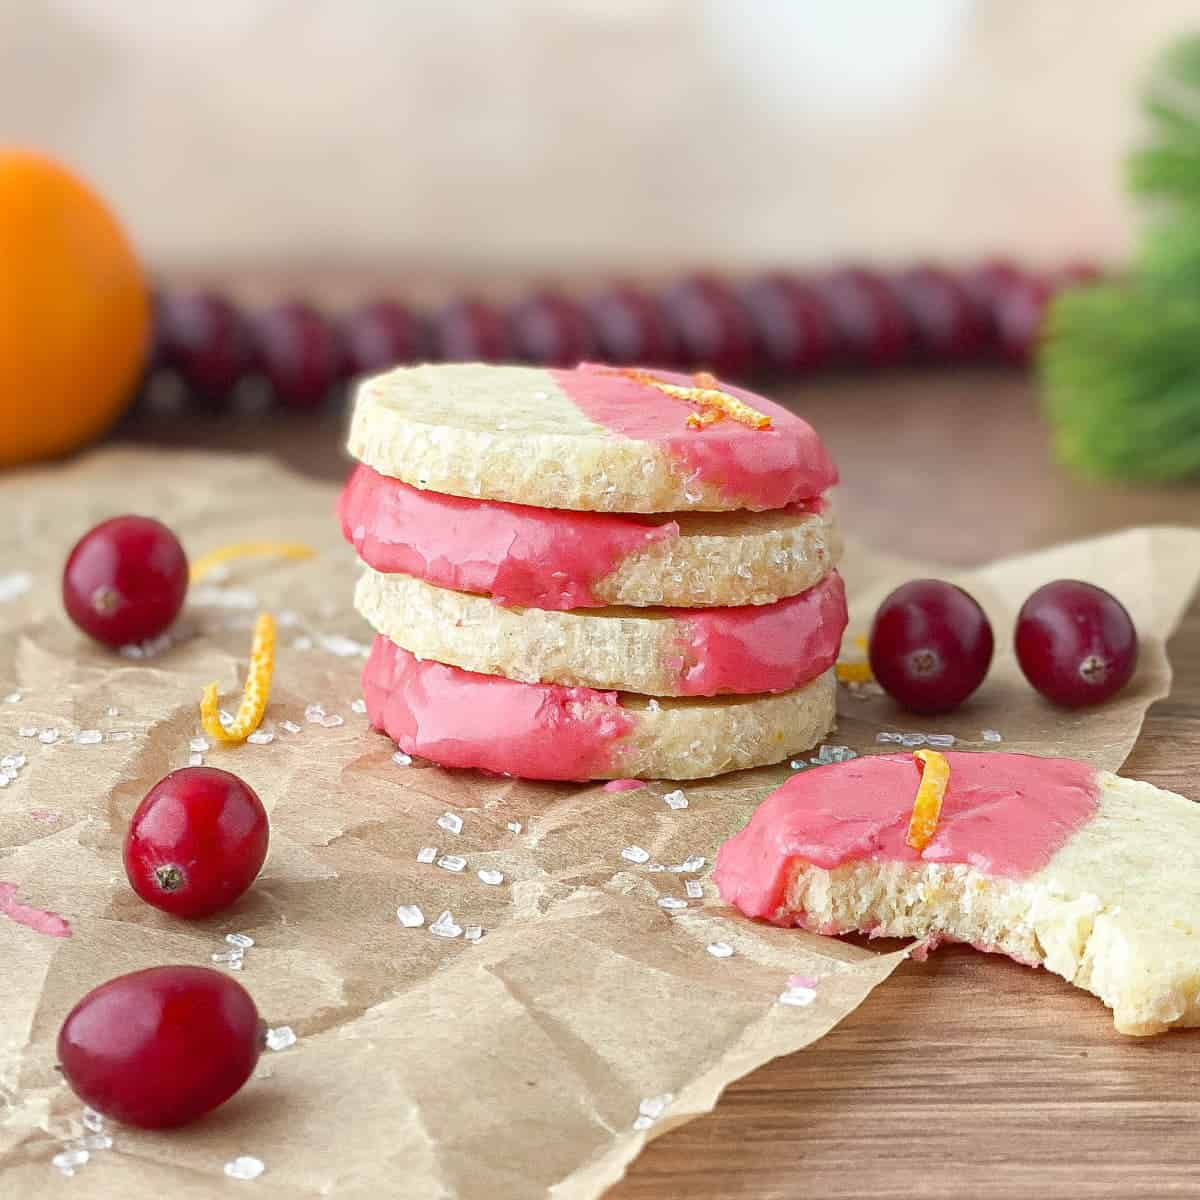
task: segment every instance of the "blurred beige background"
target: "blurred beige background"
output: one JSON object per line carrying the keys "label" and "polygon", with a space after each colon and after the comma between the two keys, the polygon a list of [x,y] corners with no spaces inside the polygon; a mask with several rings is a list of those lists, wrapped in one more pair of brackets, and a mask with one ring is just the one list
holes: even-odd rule
{"label": "blurred beige background", "polygon": [[656,269],[684,263],[732,267],[856,258],[887,262],[926,254],[951,260],[1004,251],[1033,262],[1120,255],[1131,240],[1132,216],[1118,186],[1120,156],[1138,131],[1132,93],[1151,56],[1173,32],[1200,25],[1200,8],[1183,0],[486,0],[208,0],[194,4],[129,0],[0,0],[0,141],[38,144],[73,162],[111,196],[145,252],[159,267],[244,263],[420,264],[469,269]]}

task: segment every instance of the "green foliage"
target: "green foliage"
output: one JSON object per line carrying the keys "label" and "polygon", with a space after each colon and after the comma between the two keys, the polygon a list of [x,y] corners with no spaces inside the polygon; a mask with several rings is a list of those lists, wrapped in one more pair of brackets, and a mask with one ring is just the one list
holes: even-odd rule
{"label": "green foliage", "polygon": [[1151,130],[1147,144],[1130,157],[1128,174],[1131,191],[1153,203],[1152,216],[1127,281],[1063,292],[1052,303],[1040,358],[1046,410],[1054,427],[1056,447],[1062,459],[1085,474],[1100,477],[1167,481],[1200,474],[1200,37],[1189,37],[1172,46],[1162,59],[1147,89],[1144,106]]}

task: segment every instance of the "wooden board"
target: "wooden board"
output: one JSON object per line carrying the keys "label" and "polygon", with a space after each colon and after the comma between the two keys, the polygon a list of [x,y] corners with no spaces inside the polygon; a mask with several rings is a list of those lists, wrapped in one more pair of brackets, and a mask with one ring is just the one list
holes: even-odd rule
{"label": "wooden board", "polygon": [[[1134,1041],[1115,1034],[1106,1008],[1056,977],[963,948],[945,948],[923,965],[907,964],[844,1023],[811,1049],[769,1065],[730,1089],[715,1113],[653,1143],[611,1195],[616,1200],[767,1200],[772,1197],[1023,1198],[1078,1200],[1200,1195],[1200,1100],[1195,1063],[1200,1031]],[[776,390],[825,435],[844,476],[839,507],[852,533],[895,552],[966,563],[1143,522],[1200,524],[1200,488],[1134,490],[1082,484],[1052,465],[1029,381],[1019,373],[999,371],[925,372],[866,375]],[[1125,772],[1200,799],[1200,605],[1193,605],[1170,649],[1177,679],[1171,698],[1155,707]],[[312,421],[281,416],[187,428],[165,421],[136,422],[121,435],[136,441],[270,450],[301,470],[331,478],[344,474],[338,415]]]}

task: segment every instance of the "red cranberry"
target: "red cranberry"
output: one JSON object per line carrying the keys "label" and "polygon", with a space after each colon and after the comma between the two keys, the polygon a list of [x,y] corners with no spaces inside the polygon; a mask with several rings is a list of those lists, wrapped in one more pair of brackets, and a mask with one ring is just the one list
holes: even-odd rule
{"label": "red cranberry", "polygon": [[1018,614],[1015,631],[1015,650],[1019,664],[1031,686],[1052,702],[1071,709],[1101,703],[1118,693],[1134,674],[1138,656],[1137,632],[1126,609],[1112,594],[1096,586],[1075,580],[1059,580],[1040,587],[1027,599]]}
{"label": "red cranberry", "polygon": [[632,286],[616,285],[590,296],[587,305],[600,357],[610,363],[665,367],[677,362],[678,350],[672,330],[662,306],[656,298]]}
{"label": "red cranberry", "polygon": [[265,1027],[248,992],[235,981],[212,969],[193,966],[160,966],[119,976],[92,990],[75,1005],[62,1025],[57,1042],[58,1059],[68,1085],[83,1102],[109,1118],[151,1130],[190,1123],[224,1103],[240,1089],[253,1072],[264,1042]]}
{"label": "red cranberry", "polygon": [[435,356],[442,361],[461,362],[501,362],[513,358],[513,351],[509,329],[503,314],[494,306],[478,300],[464,299],[452,302],[435,314],[432,320],[432,334]]}
{"label": "red cranberry", "polygon": [[792,372],[806,372],[822,369],[831,360],[836,342],[836,335],[828,309],[818,290],[792,275],[780,272],[759,276],[741,290],[741,302],[752,324],[760,360],[771,369]]}
{"label": "red cranberry", "polygon": [[428,333],[422,321],[403,305],[390,300],[380,300],[365,304],[347,313],[342,320],[341,329],[348,372],[355,376],[377,372],[393,366],[421,361],[428,353]]}
{"label": "red cranberry", "polygon": [[843,353],[851,362],[875,366],[892,366],[908,360],[912,347],[912,331],[909,319],[894,290],[882,275],[860,268],[851,267],[836,271],[823,282],[822,293],[831,315]]}
{"label": "red cranberry", "polygon": [[210,291],[165,293],[158,308],[158,339],[163,363],[177,370],[191,396],[203,406],[214,409],[225,406],[234,387],[250,368],[252,358],[249,334],[241,314],[227,299]]}
{"label": "red cranberry", "polygon": [[148,792],[132,816],[124,845],[124,867],[131,886],[146,903],[179,917],[196,918],[210,915],[232,905],[254,882],[267,855],[269,835],[268,816],[258,796],[244,781],[229,772],[209,767],[187,767],[168,774]]}
{"label": "red cranberry", "polygon": [[1022,365],[1031,361],[1039,345],[1047,306],[1054,292],[1046,280],[1027,278],[1000,291],[996,298],[993,315],[997,345],[1002,355],[1011,362]]}
{"label": "red cranberry", "polygon": [[732,289],[725,283],[709,275],[693,275],[685,278],[668,287],[662,297],[662,303],[681,349],[681,356],[686,364],[706,369],[726,378],[745,377],[754,366],[754,340],[749,318]]}
{"label": "red cranberry", "polygon": [[510,314],[510,327],[516,355],[520,358],[535,363],[558,367],[573,366],[593,355],[594,341],[589,321],[579,304],[563,294],[552,291],[541,291],[524,299],[514,306]]}
{"label": "red cranberry", "polygon": [[938,714],[954,709],[976,690],[986,675],[993,655],[993,634],[989,621],[978,603],[964,590],[941,580],[923,579],[904,584],[889,595],[876,612],[869,640],[869,663],[879,685],[903,707],[919,714]]}
{"label": "red cranberry", "polygon": [[260,313],[254,325],[258,365],[270,384],[278,400],[287,408],[306,411],[320,407],[339,377],[345,357],[334,326],[312,307],[302,302],[288,301]]}
{"label": "red cranberry", "polygon": [[986,342],[986,326],[968,290],[958,278],[945,270],[930,266],[920,266],[900,273],[895,280],[895,287],[911,323],[922,355],[927,359],[944,362],[958,362],[978,356]]}
{"label": "red cranberry", "polygon": [[109,519],[87,532],[76,544],[66,560],[62,582],[63,603],[68,615],[81,630],[99,642],[115,647],[144,641],[163,633],[176,618],[184,602],[188,584],[188,562],[178,538],[163,524],[149,517],[127,515]]}

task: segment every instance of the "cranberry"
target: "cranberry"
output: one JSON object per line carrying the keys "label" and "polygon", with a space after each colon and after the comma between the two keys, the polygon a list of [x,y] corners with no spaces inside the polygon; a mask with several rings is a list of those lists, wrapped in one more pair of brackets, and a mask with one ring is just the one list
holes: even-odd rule
{"label": "cranberry", "polygon": [[578,303],[563,294],[552,291],[541,291],[524,299],[514,306],[510,314],[510,328],[516,356],[535,363],[558,367],[573,366],[593,355],[594,341],[588,318]]}
{"label": "cranberry", "polygon": [[344,359],[342,348],[334,326],[310,305],[290,300],[260,313],[254,326],[258,365],[270,384],[278,400],[287,408],[308,411],[320,406],[339,377]]}
{"label": "cranberry", "polygon": [[428,332],[423,322],[403,305],[389,300],[380,300],[367,303],[348,312],[341,321],[341,328],[348,372],[353,375],[373,373],[389,367],[419,361],[428,354]]}
{"label": "cranberry", "polygon": [[745,377],[754,366],[754,337],[749,318],[732,289],[727,284],[709,275],[692,275],[684,278],[669,287],[662,296],[662,303],[680,346],[682,359],[689,365],[701,367],[727,378]]}
{"label": "cranberry", "polygon": [[439,360],[457,362],[500,362],[510,359],[513,354],[509,330],[503,314],[495,307],[479,300],[464,299],[451,302],[432,317],[432,336],[435,355]]}
{"label": "cranberry", "polygon": [[160,966],[119,976],[92,990],[75,1005],[62,1025],[57,1042],[58,1059],[67,1083],[82,1101],[104,1115],[130,1125],[151,1129],[183,1125],[218,1107],[238,1091],[254,1071],[264,1040],[265,1027],[248,992],[234,980],[210,968],[191,966]]}
{"label": "cranberry", "polygon": [[132,816],[124,845],[124,867],[131,886],[144,901],[175,916],[194,918],[210,915],[232,905],[254,882],[266,857],[269,838],[269,820],[259,797],[246,783],[231,773],[211,767],[187,767],[168,774],[148,792]]}
{"label": "cranberry", "polygon": [[780,272],[759,276],[741,290],[741,300],[753,327],[760,359],[771,369],[792,372],[814,371],[825,367],[832,357],[836,341],[836,335],[828,308],[817,289],[791,275]]}
{"label": "cranberry", "polygon": [[850,267],[835,272],[822,283],[822,294],[828,306],[844,355],[852,362],[875,366],[895,365],[908,359],[912,346],[912,331],[909,319],[895,292],[883,276],[865,269]]}
{"label": "cranberry", "polygon": [[210,292],[195,291],[182,293],[168,292],[162,298],[157,310],[158,339],[163,363],[177,370],[191,396],[203,406],[215,409],[225,405],[234,387],[251,366],[250,341],[246,325],[239,311],[224,297]]}
{"label": "cranberry", "polygon": [[919,266],[900,273],[895,280],[896,291],[913,327],[923,357],[936,361],[957,362],[972,358],[980,353],[986,341],[986,326],[975,303],[965,285],[954,275],[937,267]]}
{"label": "cranberry", "polygon": [[615,285],[590,296],[587,305],[600,356],[609,363],[664,367],[676,363],[678,353],[675,338],[662,306],[656,298],[637,288],[626,285]]}
{"label": "cranberry", "polygon": [[1018,614],[1015,631],[1015,651],[1020,666],[1030,684],[1047,699],[1065,707],[1075,708],[1100,703],[1119,693],[1133,675],[1138,659],[1138,636],[1127,610],[1114,596],[1100,587],[1075,580],[1059,580],[1040,587],[1027,599]]}
{"label": "cranberry", "polygon": [[183,604],[188,584],[188,561],[179,540],[165,525],[149,517],[127,515],[109,519],[90,530],[77,542],[67,558],[62,579],[63,604],[69,616],[81,630],[99,642],[115,647],[143,641],[163,633],[174,621]]}
{"label": "cranberry", "polygon": [[923,714],[944,713],[957,707],[980,685],[987,673],[993,653],[993,634],[989,621],[978,603],[964,590],[941,580],[921,579],[904,584],[889,595],[876,612],[869,640],[869,660],[873,674],[882,688],[907,710]]}
{"label": "cranberry", "polygon": [[993,315],[997,343],[1003,357],[1022,366],[1032,360],[1039,344],[1047,305],[1054,291],[1045,279],[1026,278],[1000,291],[996,298]]}

